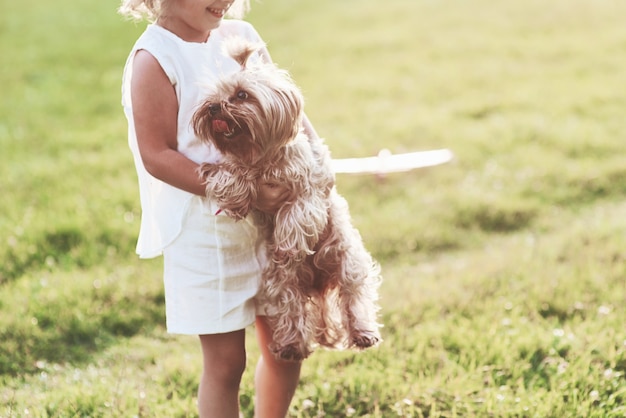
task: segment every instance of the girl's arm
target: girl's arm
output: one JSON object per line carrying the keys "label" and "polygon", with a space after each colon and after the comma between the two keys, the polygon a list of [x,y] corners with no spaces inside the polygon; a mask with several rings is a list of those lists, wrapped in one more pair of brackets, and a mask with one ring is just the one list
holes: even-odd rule
{"label": "girl's arm", "polygon": [[180,189],[199,195],[205,196],[204,187],[197,171],[198,165],[177,151],[177,131],[178,101],[173,87],[156,59],[148,52],[144,50],[139,50],[134,58],[131,85],[131,97],[133,109],[133,116],[139,149],[143,163],[146,169],[152,176]]}

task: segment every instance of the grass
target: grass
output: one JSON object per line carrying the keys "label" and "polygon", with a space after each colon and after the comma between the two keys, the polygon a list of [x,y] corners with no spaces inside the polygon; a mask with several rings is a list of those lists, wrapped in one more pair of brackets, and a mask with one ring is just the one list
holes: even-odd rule
{"label": "grass", "polygon": [[[448,147],[456,154],[453,164],[378,178],[340,176],[337,183],[370,250],[382,262],[385,281],[381,290],[385,341],[380,348],[363,353],[316,352],[304,365],[302,380],[292,405],[290,417],[626,417],[626,183],[624,75],[626,38],[625,5],[618,1],[560,0],[550,1],[422,0],[289,2],[255,3],[249,18],[266,40],[277,63],[291,71],[306,93],[308,114],[336,157],[372,155],[385,147],[397,152]],[[143,28],[115,15],[115,2],[0,2],[9,12],[0,16],[0,45],[2,49],[0,121],[0,417],[193,417],[200,365],[197,339],[169,336],[164,330],[161,260],[137,260],[134,249],[140,214],[135,174],[126,140],[126,126],[119,99],[121,70],[130,47]],[[248,340],[249,366],[242,383],[241,402],[245,416],[251,416],[253,405],[253,367],[259,352],[251,332]]]}

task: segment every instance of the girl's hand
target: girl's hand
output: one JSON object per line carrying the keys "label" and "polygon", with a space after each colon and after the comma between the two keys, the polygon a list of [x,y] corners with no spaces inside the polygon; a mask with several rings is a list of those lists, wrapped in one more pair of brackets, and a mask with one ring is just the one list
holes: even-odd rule
{"label": "girl's hand", "polygon": [[283,185],[267,182],[261,182],[259,185],[259,189],[256,204],[256,209],[266,213],[273,214],[281,207],[288,198],[290,193],[288,188]]}

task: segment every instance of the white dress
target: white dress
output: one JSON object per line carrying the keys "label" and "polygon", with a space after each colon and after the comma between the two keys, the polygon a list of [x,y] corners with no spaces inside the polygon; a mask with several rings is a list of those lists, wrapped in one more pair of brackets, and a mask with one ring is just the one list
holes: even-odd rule
{"label": "white dress", "polygon": [[186,42],[171,32],[155,24],[150,24],[134,45],[125,66],[122,89],[122,102],[128,122],[128,137],[138,176],[142,216],[136,252],[143,258],[151,258],[163,254],[167,332],[185,334],[208,334],[228,332],[244,328],[253,322],[255,317],[255,297],[257,292],[263,263],[263,249],[255,227],[247,220],[236,222],[222,214],[215,215],[219,208],[212,201],[176,188],[153,177],[145,170],[139,152],[135,133],[130,92],[133,59],[137,50],[145,50],[155,57],[174,87],[179,104],[178,125],[178,151],[197,163],[218,161],[220,157],[218,151],[195,138],[190,122],[194,112],[205,96],[206,88],[222,75],[239,70],[239,65],[222,50],[223,39],[236,35],[256,42],[262,40],[249,23],[236,20],[224,20],[205,43]]}

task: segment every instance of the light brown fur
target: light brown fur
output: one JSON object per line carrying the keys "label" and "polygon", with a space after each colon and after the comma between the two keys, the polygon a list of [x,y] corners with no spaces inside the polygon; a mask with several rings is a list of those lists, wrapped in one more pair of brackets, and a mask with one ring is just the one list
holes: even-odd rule
{"label": "light brown fur", "polygon": [[[242,65],[242,70],[220,80],[193,117],[193,124],[198,137],[215,145],[224,158],[218,164],[202,164],[200,173],[206,185],[207,196],[216,200],[227,215],[239,220],[251,214],[267,240],[268,264],[264,272],[259,296],[260,302],[268,307],[268,317],[274,331],[274,346],[270,348],[279,359],[298,361],[308,356],[317,345],[330,348],[368,348],[381,342],[377,317],[380,268],[365,248],[359,233],[352,225],[347,202],[336,191],[329,150],[323,141],[309,139],[300,129],[303,113],[303,96],[286,72],[271,64],[251,64],[249,58],[261,47],[238,40],[231,43],[230,55]],[[291,198],[272,216],[254,209],[259,180],[285,185],[291,190]]]}

